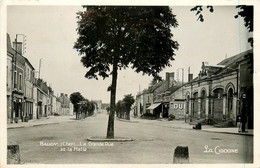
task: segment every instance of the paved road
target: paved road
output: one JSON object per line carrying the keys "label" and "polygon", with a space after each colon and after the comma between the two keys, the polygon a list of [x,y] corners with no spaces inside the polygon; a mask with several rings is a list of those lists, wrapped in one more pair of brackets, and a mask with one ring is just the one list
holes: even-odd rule
{"label": "paved road", "polygon": [[[21,153],[21,163],[52,163],[50,164],[60,163],[64,164],[69,163],[112,163],[116,164],[123,163],[127,163],[131,164],[138,163],[143,164],[156,163],[160,164],[167,163],[172,163],[173,157],[173,150],[178,146],[189,146],[190,163],[253,163],[253,136],[248,136],[207,132],[194,130],[173,128],[169,127],[171,122],[159,122],[154,121],[150,123],[146,120],[139,120],[139,122],[126,122],[115,120],[115,136],[131,138],[135,140],[131,142],[97,143],[91,143],[86,140],[91,136],[102,136],[106,135],[107,121],[109,117],[105,114],[99,114],[94,117],[90,117],[84,120],[63,123],[22,128],[8,129],[8,144],[19,144]],[[222,149],[232,149],[230,153],[219,153]],[[208,146],[206,154],[205,144]],[[67,151],[71,149],[73,151]]]}

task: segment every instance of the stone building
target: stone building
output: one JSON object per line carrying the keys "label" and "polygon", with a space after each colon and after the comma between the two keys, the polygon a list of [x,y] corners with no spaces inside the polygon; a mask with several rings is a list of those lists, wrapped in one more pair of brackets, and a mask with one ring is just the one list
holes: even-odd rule
{"label": "stone building", "polygon": [[241,112],[239,107],[242,93],[246,93],[248,101],[247,105],[248,109],[247,113],[248,119],[248,128],[253,128],[253,103],[249,103],[253,101],[253,75],[251,71],[252,62],[253,56],[253,50],[249,50],[234,56],[225,59],[216,65],[209,65],[203,62],[199,76],[185,84],[184,85],[186,104],[186,112],[189,116],[191,120],[198,119],[212,119],[220,121],[223,120],[231,120],[235,122],[237,117]]}

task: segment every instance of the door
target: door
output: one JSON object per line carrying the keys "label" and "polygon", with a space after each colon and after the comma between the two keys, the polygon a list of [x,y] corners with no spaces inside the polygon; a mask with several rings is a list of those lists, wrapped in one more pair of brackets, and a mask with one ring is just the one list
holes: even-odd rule
{"label": "door", "polygon": [[223,99],[220,99],[216,98],[215,100],[214,98],[213,110],[213,114],[215,119],[221,120],[223,115]]}
{"label": "door", "polygon": [[223,90],[222,88],[218,88],[214,90],[213,108],[213,118],[218,120],[222,120],[223,118]]}
{"label": "door", "polygon": [[206,93],[204,89],[201,93],[201,116],[199,117],[204,118],[206,117],[205,110],[206,112]]}
{"label": "door", "polygon": [[232,118],[233,112],[232,113],[233,109],[233,90],[231,87],[228,92],[228,111],[227,118]]}
{"label": "door", "polygon": [[198,92],[197,92],[193,94],[193,99],[194,97],[193,104],[193,117],[197,118],[198,116]]}

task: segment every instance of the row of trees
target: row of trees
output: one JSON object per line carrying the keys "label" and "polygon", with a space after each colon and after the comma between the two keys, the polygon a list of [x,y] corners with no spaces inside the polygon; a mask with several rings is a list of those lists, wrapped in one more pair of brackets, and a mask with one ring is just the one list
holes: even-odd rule
{"label": "row of trees", "polygon": [[123,100],[119,100],[116,105],[116,116],[119,118],[123,119],[130,120],[130,115],[131,107],[135,101],[134,97],[130,94],[124,96]]}
{"label": "row of trees", "polygon": [[72,103],[74,107],[74,111],[76,114],[76,119],[84,119],[88,116],[90,116],[94,114],[95,106],[96,108],[96,103],[92,101],[90,101],[82,96],[81,93],[77,92],[75,92],[70,95],[70,100]]}

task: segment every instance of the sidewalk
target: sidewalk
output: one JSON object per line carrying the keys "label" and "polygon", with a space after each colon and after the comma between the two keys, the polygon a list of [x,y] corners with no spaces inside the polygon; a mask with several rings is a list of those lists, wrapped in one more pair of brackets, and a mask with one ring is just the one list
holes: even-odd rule
{"label": "sidewalk", "polygon": [[203,128],[203,125],[202,127],[202,131],[207,131],[211,132],[224,133],[231,134],[244,135],[253,136],[254,132],[253,134],[253,129],[246,129],[246,132],[238,132],[238,127],[226,128],[218,128],[214,127],[208,128]]}
{"label": "sidewalk", "polygon": [[36,119],[30,120],[27,122],[22,122],[14,123],[10,124],[12,123],[7,123],[7,129],[21,128],[25,127],[29,127],[43,125],[53,124],[57,124],[65,122],[69,122],[76,121],[75,116],[75,115],[71,116],[53,116],[43,117],[39,119]]}
{"label": "sidewalk", "polygon": [[[156,125],[164,127],[179,129],[184,129],[193,130],[193,126],[195,125],[191,125],[187,122],[186,124],[184,120],[176,120],[168,121],[168,119],[163,119],[149,120],[145,119],[137,118],[132,117],[130,121],[132,122],[136,122],[145,124]],[[210,125],[202,125],[202,129],[197,131],[213,132],[218,133],[234,134],[239,135],[244,135],[253,136],[253,129],[246,129],[246,132],[238,132],[238,127],[220,128],[215,127]]]}

